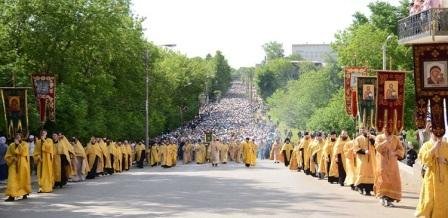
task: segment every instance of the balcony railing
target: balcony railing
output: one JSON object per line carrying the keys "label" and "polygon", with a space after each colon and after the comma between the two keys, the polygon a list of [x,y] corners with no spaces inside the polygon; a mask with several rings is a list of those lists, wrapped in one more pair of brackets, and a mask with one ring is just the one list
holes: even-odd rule
{"label": "balcony railing", "polygon": [[410,16],[399,21],[398,30],[399,42],[405,44],[433,43],[442,42],[448,42],[448,8],[433,8],[414,15]]}

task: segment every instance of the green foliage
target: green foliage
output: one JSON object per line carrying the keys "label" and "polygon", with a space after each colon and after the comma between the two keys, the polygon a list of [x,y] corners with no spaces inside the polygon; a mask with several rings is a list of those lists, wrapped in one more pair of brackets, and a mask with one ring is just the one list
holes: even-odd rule
{"label": "green foliage", "polygon": [[298,80],[291,80],[284,89],[278,89],[267,101],[270,109],[270,113],[274,119],[276,119],[286,123],[289,127],[301,129],[305,129],[309,119],[318,108],[325,106],[328,102],[334,91],[341,87],[342,83],[341,79],[338,74],[338,69],[332,65],[331,65],[316,71],[311,71],[303,73]]}
{"label": "green foliage", "polygon": [[[217,51],[215,55],[212,60],[212,64],[215,75],[216,75],[214,79],[212,84],[213,90],[218,90],[222,93],[226,92],[230,86],[231,79],[231,74],[232,70],[227,61],[220,51]],[[218,96],[216,96],[213,91],[213,97],[215,98]]]}
{"label": "green foliage", "polygon": [[402,0],[397,7],[385,2],[377,1],[368,5],[371,12],[369,17],[359,12],[353,14],[353,22],[351,26],[335,35],[335,40],[332,46],[338,57],[337,63],[327,60],[331,64],[320,70],[312,65],[300,65],[299,79],[294,82],[283,76],[280,66],[283,60],[270,61],[256,69],[258,87],[262,96],[267,100],[272,118],[278,121],[287,128],[297,128],[301,129],[308,128],[312,130],[325,130],[325,131],[346,129],[353,133],[355,128],[353,120],[345,115],[341,66],[366,66],[373,70],[382,69],[382,46],[389,35],[393,36],[386,46],[387,50],[387,69],[407,71],[405,87],[405,129],[415,129],[414,119],[415,97],[413,72],[408,72],[413,68],[412,53],[411,48],[398,44],[398,39],[396,35],[398,19],[408,16],[409,0]]}
{"label": "green foliage", "polygon": [[[93,135],[109,137],[115,139],[140,139],[144,137],[145,117],[145,85],[146,71],[149,75],[149,123],[150,135],[154,136],[180,125],[182,112],[184,121],[190,119],[197,114],[199,102],[198,95],[204,92],[212,93],[213,89],[205,89],[216,81],[215,89],[225,91],[229,85],[231,70],[222,54],[218,52],[211,59],[190,58],[153,45],[144,39],[141,23],[141,19],[133,17],[129,0],[105,1],[72,1],[58,0],[46,1],[40,0],[24,1],[13,0],[0,2],[1,13],[0,20],[0,86],[11,85],[11,75],[17,75],[17,86],[31,86],[30,75],[36,72],[43,72],[57,75],[57,100],[56,123],[48,123],[45,128],[61,131],[70,136],[77,136],[84,140]],[[40,127],[34,102],[30,100],[30,123],[32,132],[37,132]],[[2,121],[0,128],[5,129]]]}
{"label": "green foliage", "polygon": [[328,132],[334,130],[338,131],[343,130],[347,130],[352,135],[355,131],[355,122],[346,114],[345,107],[345,103],[344,90],[341,88],[335,93],[326,106],[317,109],[309,119],[307,123],[307,128],[313,130],[320,130]]}
{"label": "green foliage", "polygon": [[283,58],[284,56],[284,51],[283,46],[281,43],[274,41],[270,41],[272,42],[265,43],[263,46],[264,52],[265,50],[266,60],[269,61],[274,59]]}
{"label": "green foliage", "polygon": [[265,64],[260,66],[261,67],[256,68],[256,82],[257,86],[260,91],[260,94],[263,99],[265,99],[272,95],[276,90],[280,88],[285,87],[288,81],[293,80],[298,78],[299,70],[297,66],[292,64],[290,60],[285,58],[274,59],[269,61]]}

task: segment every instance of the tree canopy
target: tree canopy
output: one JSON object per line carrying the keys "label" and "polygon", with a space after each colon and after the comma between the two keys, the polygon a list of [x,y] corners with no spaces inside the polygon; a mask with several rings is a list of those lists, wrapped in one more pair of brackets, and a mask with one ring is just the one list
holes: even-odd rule
{"label": "tree canopy", "polygon": [[[224,92],[229,86],[231,69],[222,53],[218,51],[215,55],[208,58],[190,58],[165,48],[159,47],[145,40],[141,23],[144,19],[133,16],[129,0],[107,1],[90,1],[86,0],[76,1],[55,0],[49,1],[40,0],[26,1],[12,0],[0,2],[1,13],[0,20],[0,86],[12,86],[11,76],[16,75],[16,86],[31,86],[30,75],[34,73],[49,73],[57,76],[57,96],[56,123],[47,123],[46,128],[85,139],[93,135],[109,137],[115,139],[140,139],[144,137],[145,115],[145,84],[146,72],[149,72],[149,113],[150,135],[154,136],[178,126],[182,123],[181,116],[186,120],[193,118],[198,111],[200,93],[210,94],[216,89]],[[37,132],[40,127],[34,102],[30,100],[30,132]],[[4,121],[0,120],[1,132],[4,128]],[[28,99],[33,99],[32,92]]]}

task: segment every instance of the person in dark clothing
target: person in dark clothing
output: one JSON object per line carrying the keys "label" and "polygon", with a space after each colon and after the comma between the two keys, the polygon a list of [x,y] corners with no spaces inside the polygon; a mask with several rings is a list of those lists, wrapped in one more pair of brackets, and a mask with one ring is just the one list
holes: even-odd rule
{"label": "person in dark clothing", "polygon": [[410,142],[409,145],[409,149],[406,154],[406,162],[408,166],[413,167],[414,163],[415,165],[415,160],[417,159],[418,155],[416,151],[414,149],[412,144]]}

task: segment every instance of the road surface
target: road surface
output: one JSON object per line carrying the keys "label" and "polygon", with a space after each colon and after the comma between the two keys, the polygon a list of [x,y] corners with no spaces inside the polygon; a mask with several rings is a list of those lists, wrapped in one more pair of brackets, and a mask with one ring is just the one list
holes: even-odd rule
{"label": "road surface", "polygon": [[63,189],[56,189],[54,193],[46,194],[39,194],[33,193],[28,200],[21,200],[13,202],[0,202],[0,217],[91,217],[227,217],[382,217],[412,217],[418,198],[416,191],[409,191],[405,185],[403,193],[403,201],[398,204],[396,208],[385,208],[380,205],[378,200],[373,197],[362,196],[346,187],[329,184],[325,181],[315,179],[300,173],[290,171],[280,164],[273,164],[270,160],[259,161],[256,167],[247,169],[242,165],[238,165],[233,163],[213,168],[209,165],[184,165],[180,164],[176,167],[168,169],[148,167],[110,176],[106,176],[89,181],[78,183],[71,183]]}

